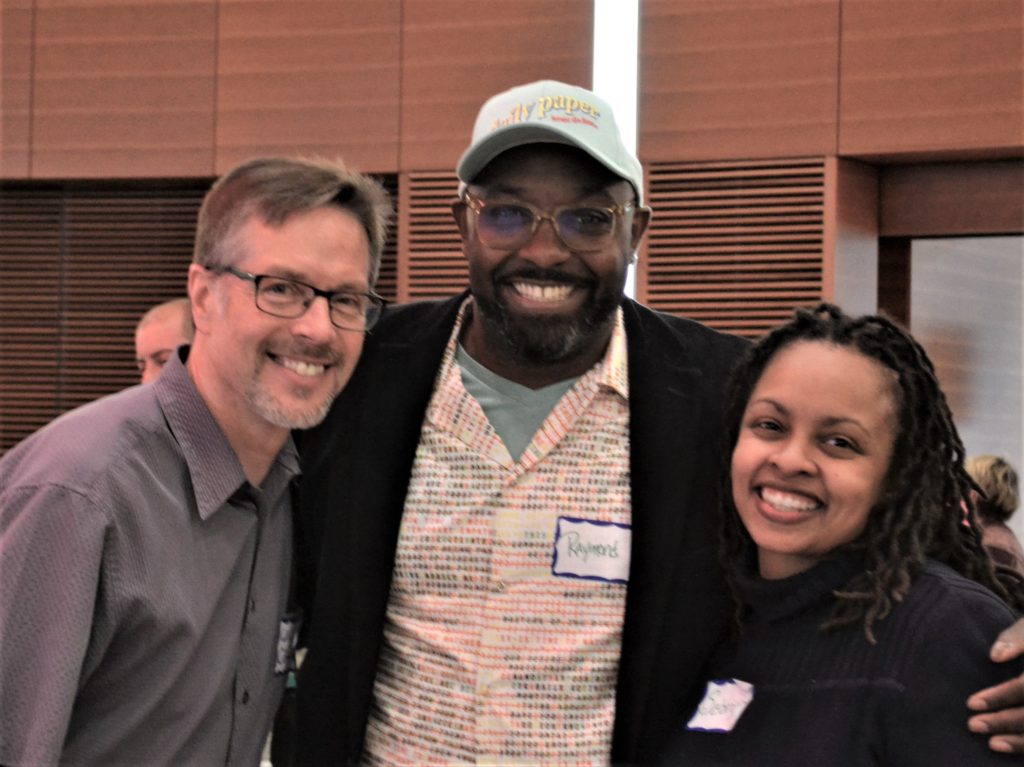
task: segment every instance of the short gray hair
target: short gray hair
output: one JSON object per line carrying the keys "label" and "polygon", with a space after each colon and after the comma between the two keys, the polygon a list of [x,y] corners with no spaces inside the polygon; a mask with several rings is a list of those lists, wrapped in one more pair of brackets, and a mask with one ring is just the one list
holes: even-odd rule
{"label": "short gray hair", "polygon": [[325,206],[334,206],[352,213],[365,229],[370,248],[369,286],[374,287],[378,276],[389,222],[393,212],[390,197],[378,180],[348,169],[339,161],[268,157],[250,160],[229,171],[216,181],[204,198],[198,217],[193,262],[208,268],[215,268],[229,265],[230,256],[224,247],[231,237],[254,213],[271,226],[280,226],[290,215]]}

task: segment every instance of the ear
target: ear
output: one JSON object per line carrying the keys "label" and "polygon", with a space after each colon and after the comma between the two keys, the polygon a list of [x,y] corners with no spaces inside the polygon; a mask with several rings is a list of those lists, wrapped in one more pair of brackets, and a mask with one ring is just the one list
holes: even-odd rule
{"label": "ear", "polygon": [[193,263],[189,265],[188,278],[188,292],[191,303],[193,319],[197,333],[207,333],[212,321],[211,317],[213,296],[212,280],[217,276],[212,272],[199,264]]}
{"label": "ear", "polygon": [[631,250],[635,253],[649,225],[652,213],[650,207],[642,206],[635,209],[632,216],[631,233]]}

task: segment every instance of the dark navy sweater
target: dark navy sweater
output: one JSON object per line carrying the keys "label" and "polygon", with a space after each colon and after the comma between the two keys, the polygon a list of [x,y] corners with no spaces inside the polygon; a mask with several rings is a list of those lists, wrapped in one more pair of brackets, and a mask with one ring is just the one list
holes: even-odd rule
{"label": "dark navy sweater", "polygon": [[689,767],[750,765],[778,767],[890,765],[894,767],[1020,765],[1020,756],[999,755],[987,749],[987,738],[968,732],[966,699],[973,691],[1005,681],[1024,670],[1024,659],[1002,664],[990,662],[987,655],[997,634],[1015,620],[1015,614],[991,592],[939,563],[929,561],[904,599],[886,619],[873,625],[877,645],[868,643],[861,625],[826,631],[820,629],[835,602],[831,592],[846,583],[860,565],[849,557],[824,562],[808,571],[778,582],[746,577],[741,582],[742,596],[751,609],[742,636],[734,645],[724,648],[713,661],[707,679],[738,679],[754,684],[754,697],[730,732],[689,731],[685,717],[666,753],[664,764]]}

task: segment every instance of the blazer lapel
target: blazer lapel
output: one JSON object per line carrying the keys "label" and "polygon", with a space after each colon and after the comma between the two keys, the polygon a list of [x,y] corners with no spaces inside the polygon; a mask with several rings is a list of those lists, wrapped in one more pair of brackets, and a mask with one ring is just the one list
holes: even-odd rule
{"label": "blazer lapel", "polygon": [[[614,761],[638,761],[646,734],[657,720],[671,721],[687,676],[694,676],[693,665],[703,665],[719,631],[720,611],[707,601],[723,597],[718,585],[716,518],[713,492],[719,460],[717,439],[704,439],[718,430],[719,381],[709,387],[692,349],[659,321],[650,322],[627,302],[630,393],[630,459],[633,527],[631,564],[616,701],[616,716],[612,755]],[[708,408],[708,397],[715,397],[714,406]]]}

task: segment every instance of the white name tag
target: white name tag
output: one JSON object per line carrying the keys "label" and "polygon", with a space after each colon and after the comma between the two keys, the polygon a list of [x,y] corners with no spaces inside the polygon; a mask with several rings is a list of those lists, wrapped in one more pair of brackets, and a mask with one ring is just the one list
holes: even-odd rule
{"label": "white name tag", "polygon": [[687,729],[692,730],[723,732],[730,732],[754,696],[754,687],[749,683],[735,679],[730,680],[713,680],[708,682],[705,695],[693,716],[687,724]]}
{"label": "white name tag", "polygon": [[296,669],[295,656],[295,650],[299,636],[299,631],[301,624],[301,616],[296,613],[289,613],[282,617],[279,625],[279,629],[274,670],[275,675],[280,675]]}
{"label": "white name tag", "polygon": [[568,517],[559,517],[556,526],[552,572],[557,576],[582,578],[627,584],[628,580],[631,548],[631,526],[608,522],[598,522]]}

